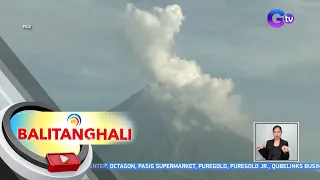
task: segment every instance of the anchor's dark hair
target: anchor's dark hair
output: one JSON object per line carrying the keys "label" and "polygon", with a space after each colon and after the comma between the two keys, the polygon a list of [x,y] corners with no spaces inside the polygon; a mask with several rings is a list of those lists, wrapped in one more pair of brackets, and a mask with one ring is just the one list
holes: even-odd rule
{"label": "anchor's dark hair", "polygon": [[273,131],[277,128],[279,128],[281,133],[282,133],[282,129],[281,126],[277,125],[273,127]]}

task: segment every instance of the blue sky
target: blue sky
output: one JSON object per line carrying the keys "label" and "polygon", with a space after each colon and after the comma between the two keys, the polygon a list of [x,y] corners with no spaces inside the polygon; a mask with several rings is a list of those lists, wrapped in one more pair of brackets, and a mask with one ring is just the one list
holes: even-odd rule
{"label": "blue sky", "polygon": [[[215,77],[231,77],[235,84],[235,93],[242,95],[244,99],[243,110],[255,118],[260,119],[304,121],[314,124],[319,117],[320,98],[318,94],[320,87],[320,64],[318,47],[320,36],[317,36],[320,29],[319,23],[315,23],[320,16],[320,2],[316,1],[300,0],[267,1],[205,0],[192,1],[188,0],[171,1],[167,0],[104,1],[100,0],[92,1],[77,0],[65,1],[31,0],[27,1],[15,0],[3,0],[0,6],[0,20],[1,24],[0,33],[3,38],[39,81],[57,103],[65,109],[74,110],[104,110],[113,107],[144,87],[149,81],[137,62],[139,57],[134,53],[131,46],[124,37],[122,17],[124,13],[126,3],[130,2],[139,8],[149,10],[156,5],[162,7],[172,4],[177,4],[181,7],[185,17],[181,30],[176,39],[175,50],[179,56],[196,61],[205,72]],[[280,8],[295,15],[295,23],[279,29],[271,29],[266,22],[266,15],[272,8]],[[22,24],[32,24],[34,29],[30,31],[22,30]]]}

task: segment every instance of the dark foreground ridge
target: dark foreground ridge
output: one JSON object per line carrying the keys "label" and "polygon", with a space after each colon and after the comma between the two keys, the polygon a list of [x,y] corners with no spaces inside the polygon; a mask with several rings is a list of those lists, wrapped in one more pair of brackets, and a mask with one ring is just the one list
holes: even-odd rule
{"label": "dark foreground ridge", "polygon": [[[204,130],[203,128],[194,128],[184,132],[177,132],[172,125],[173,120],[178,116],[181,117],[181,113],[179,113],[179,102],[173,98],[170,102],[162,103],[154,100],[155,94],[146,87],[118,106],[112,109],[112,111],[124,111],[129,113],[134,122],[137,132],[135,132],[136,136],[135,142],[129,145],[122,146],[96,147],[96,152],[100,154],[106,154],[106,157],[101,157],[108,159],[108,162],[209,162],[251,162],[253,157],[252,152],[252,141],[245,139],[226,127],[218,124],[211,125],[211,131]],[[252,180],[257,179],[262,180],[279,179],[302,180],[300,179],[318,180],[320,176],[319,172],[311,171],[121,171],[121,175],[130,180],[214,180]],[[186,121],[194,119],[199,120],[199,123],[206,122],[206,117],[195,110],[191,109],[182,117]],[[107,155],[112,153],[112,157]]]}

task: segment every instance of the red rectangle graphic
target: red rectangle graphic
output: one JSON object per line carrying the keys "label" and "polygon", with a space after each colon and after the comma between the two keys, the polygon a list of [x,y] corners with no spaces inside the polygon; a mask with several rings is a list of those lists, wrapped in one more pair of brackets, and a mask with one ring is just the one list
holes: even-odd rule
{"label": "red rectangle graphic", "polygon": [[80,162],[76,154],[74,153],[49,153],[46,155],[46,159],[48,162],[48,171],[51,172],[60,172],[73,171],[77,171],[80,165]]}

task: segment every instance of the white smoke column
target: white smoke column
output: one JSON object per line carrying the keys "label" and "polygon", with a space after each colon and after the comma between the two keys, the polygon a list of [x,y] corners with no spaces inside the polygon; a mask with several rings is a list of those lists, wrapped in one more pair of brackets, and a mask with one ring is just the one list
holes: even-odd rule
{"label": "white smoke column", "polygon": [[[182,105],[180,110],[183,115],[188,107],[192,107],[203,113],[215,123],[221,123],[233,129],[244,123],[247,118],[241,114],[239,109],[241,100],[240,96],[230,95],[234,87],[232,79],[211,78],[210,75],[202,73],[201,69],[195,61],[188,61],[176,56],[172,49],[174,42],[174,38],[175,34],[179,33],[184,17],[181,8],[177,5],[170,5],[163,9],[156,7],[150,12],[137,9],[132,4],[128,4],[126,12],[127,27],[126,32],[135,50],[140,56],[143,64],[148,72],[153,76],[154,80],[165,84],[166,90],[176,98]],[[179,125],[180,129],[183,123],[183,117],[177,119],[176,125]],[[204,129],[209,130],[207,125]]]}

